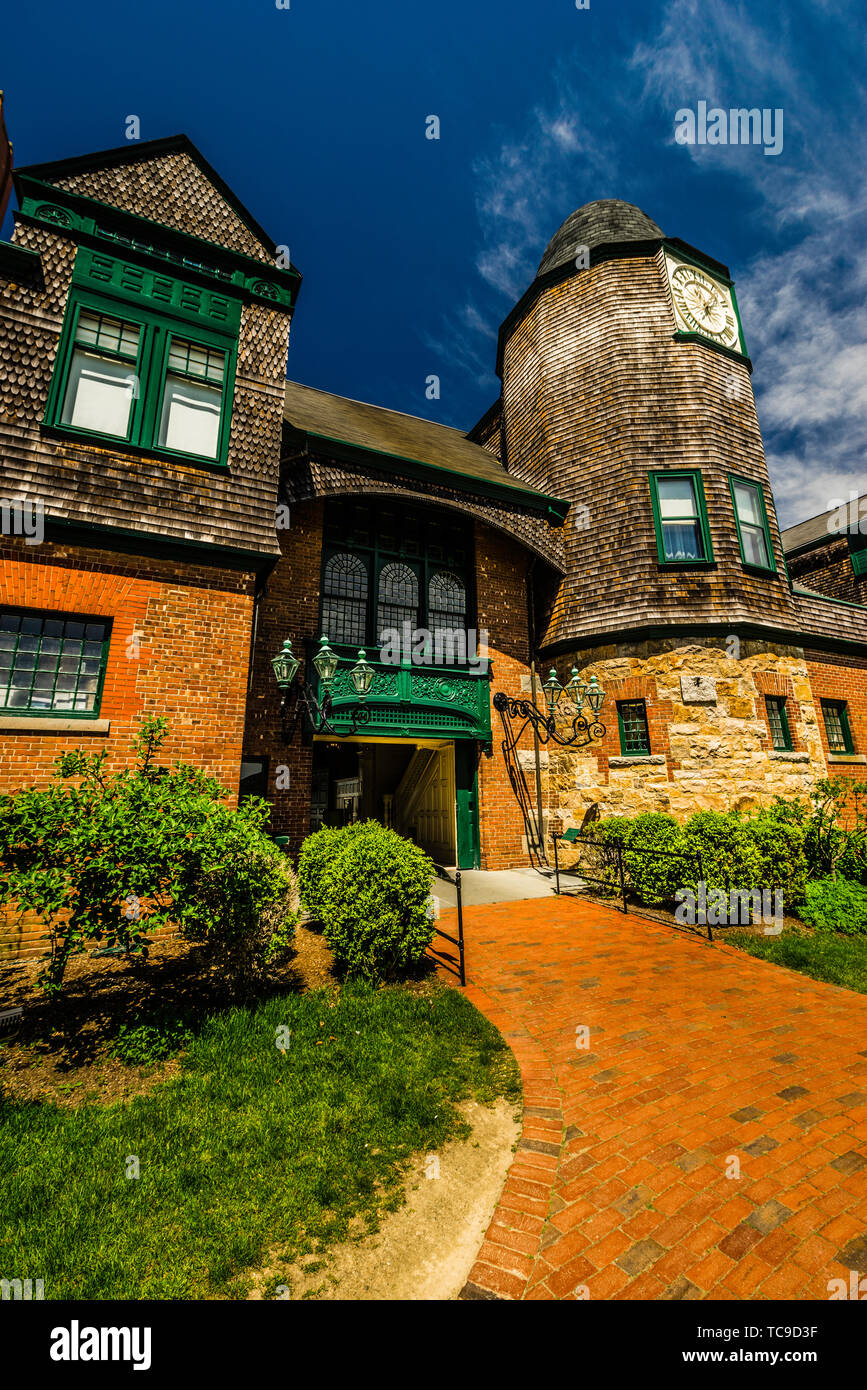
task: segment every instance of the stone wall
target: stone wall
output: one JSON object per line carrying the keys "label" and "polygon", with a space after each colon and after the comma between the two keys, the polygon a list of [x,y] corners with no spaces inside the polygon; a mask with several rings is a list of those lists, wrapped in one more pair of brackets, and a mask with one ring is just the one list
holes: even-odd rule
{"label": "stone wall", "polygon": [[[808,663],[803,649],[741,641],[737,656],[728,655],[725,640],[699,635],[694,639],[662,639],[630,648],[619,646],[577,652],[557,662],[559,676],[564,683],[574,662],[586,681],[594,673],[607,694],[600,717],[608,730],[602,743],[576,752],[551,746],[540,754],[548,817],[566,828],[580,823],[588,808],[597,802],[602,815],[663,811],[683,820],[699,809],[755,809],[779,796],[805,795],[814,781],[830,773],[812,678],[827,671],[825,656]],[[651,757],[621,757],[616,701],[643,698],[647,704]],[[856,746],[867,747],[864,707],[865,675],[847,660],[837,671],[835,690],[844,690],[857,724]],[[766,695],[785,695],[794,747],[790,753],[773,751],[765,706]],[[529,776],[533,753],[521,755]]]}

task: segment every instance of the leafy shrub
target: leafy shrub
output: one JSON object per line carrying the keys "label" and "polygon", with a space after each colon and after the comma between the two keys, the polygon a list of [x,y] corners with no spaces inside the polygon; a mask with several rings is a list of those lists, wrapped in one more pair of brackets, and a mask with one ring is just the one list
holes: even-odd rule
{"label": "leafy shrub", "polygon": [[[604,842],[620,841],[624,849],[623,859],[629,883],[638,900],[651,906],[674,901],[678,890],[687,889],[697,893],[700,879],[711,889],[718,888],[723,890],[782,889],[784,901],[796,902],[802,895],[808,871],[803,826],[796,817],[789,818],[775,810],[745,818],[736,812],[703,811],[693,814],[682,827],[671,816],[651,812],[633,818],[613,817],[601,822],[599,833]],[[611,869],[612,881],[616,878],[616,866]]]}
{"label": "leafy shrub", "polygon": [[382,828],[376,821],[355,822],[343,827],[330,827],[324,826],[307,837],[302,844],[298,862],[298,888],[302,905],[314,920],[321,921],[325,907],[324,876],[347,838],[359,833]]}
{"label": "leafy shrub", "polygon": [[250,798],[236,811],[225,805],[225,790],[200,770],[179,763],[170,768],[155,765],[154,756],[168,733],[165,719],[147,719],[136,738],[137,764],[116,774],[107,774],[105,751],[89,756],[79,749],[57,759],[57,774],[46,790],[28,789],[0,797],[0,902],[35,912],[48,926],[49,949],[39,978],[46,990],[59,992],[69,958],[94,944],[147,955],[147,936],[160,926],[175,925],[185,938],[202,942],[224,955],[227,972],[246,980],[289,942],[297,919],[296,888],[290,863],[264,832],[270,809],[262,799]]}
{"label": "leafy shrub", "polygon": [[413,843],[371,821],[361,828],[365,832],[343,836],[321,879],[322,917],[326,941],[332,950],[337,966],[348,975],[378,981],[399,978],[420,962],[433,937],[434,927],[428,908],[434,869],[431,859]]}
{"label": "leafy shrub", "polygon": [[624,867],[628,876],[627,881],[641,902],[655,904],[674,899],[676,891],[684,885],[684,863],[681,853],[681,827],[672,817],[662,813],[644,813],[627,821],[628,831],[622,838]]}
{"label": "leafy shrub", "polygon": [[799,908],[800,915],[807,924],[821,931],[834,931],[849,935],[867,935],[867,890],[861,884],[840,877],[816,880],[807,884],[803,902]]}
{"label": "leafy shrub", "polygon": [[110,1050],[114,1056],[128,1065],[145,1066],[168,1058],[187,1045],[194,1034],[184,1019],[162,1011],[152,1016],[149,1020],[133,1024],[122,1024]]}

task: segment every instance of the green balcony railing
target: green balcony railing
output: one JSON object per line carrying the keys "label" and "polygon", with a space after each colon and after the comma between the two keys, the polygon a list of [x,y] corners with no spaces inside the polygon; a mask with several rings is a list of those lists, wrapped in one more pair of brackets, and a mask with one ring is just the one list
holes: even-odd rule
{"label": "green balcony railing", "polygon": [[[491,741],[490,695],[490,663],[485,663],[477,669],[470,667],[455,668],[432,665],[389,664],[372,660],[368,654],[368,660],[375,673],[366,702],[371,714],[370,722],[364,726],[363,735],[384,737],[471,738],[489,745]],[[334,644],[333,649],[341,658],[331,689],[332,701],[331,723],[339,731],[341,727],[341,707],[359,703],[349,674],[358,659],[358,650]],[[319,700],[321,695],[318,675],[310,662],[307,675]]]}

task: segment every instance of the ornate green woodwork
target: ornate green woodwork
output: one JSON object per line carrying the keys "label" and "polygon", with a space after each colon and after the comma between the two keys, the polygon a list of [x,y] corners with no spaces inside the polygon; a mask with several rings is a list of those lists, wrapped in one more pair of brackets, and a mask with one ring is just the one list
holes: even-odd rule
{"label": "ornate green woodwork", "polygon": [[70,232],[79,244],[110,253],[112,246],[130,259],[147,263],[161,262],[174,267],[184,278],[202,284],[218,281],[230,296],[263,301],[292,309],[301,277],[292,267],[261,263],[254,258],[75,193],[22,173],[18,176],[20,208],[18,219]]}
{"label": "ornate green woodwork", "polygon": [[[365,703],[372,713],[364,731],[367,736],[418,738],[472,739],[491,744],[490,704],[490,678],[488,670],[441,668],[403,664],[398,666],[372,661],[375,673],[370,692]],[[331,688],[333,706],[330,718],[336,730],[341,728],[340,708],[359,703],[349,674],[358,654],[341,647],[341,662]],[[316,673],[310,664],[307,677],[313,684],[315,693],[320,701],[322,693]],[[348,715],[343,722],[349,724]]]}

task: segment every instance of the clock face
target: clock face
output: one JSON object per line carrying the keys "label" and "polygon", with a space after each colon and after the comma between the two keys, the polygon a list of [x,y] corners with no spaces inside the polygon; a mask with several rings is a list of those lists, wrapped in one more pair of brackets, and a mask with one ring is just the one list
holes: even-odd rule
{"label": "clock face", "polygon": [[742,351],[739,328],[730,287],[722,285],[694,265],[667,260],[672,297],[679,325],[686,331],[697,333],[715,342],[738,351]]}

